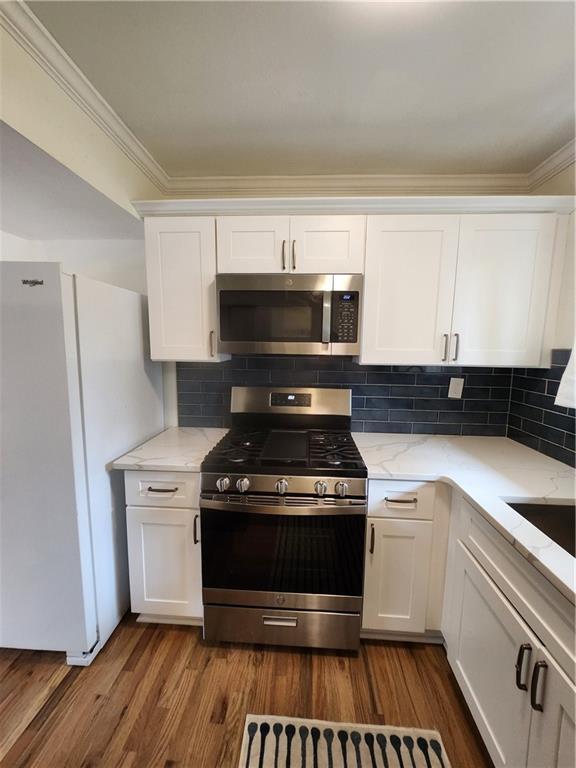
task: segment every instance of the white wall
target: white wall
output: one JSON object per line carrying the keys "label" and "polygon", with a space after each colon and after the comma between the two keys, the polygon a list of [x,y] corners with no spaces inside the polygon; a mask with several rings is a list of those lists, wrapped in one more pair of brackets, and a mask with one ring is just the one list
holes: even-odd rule
{"label": "white wall", "polygon": [[54,261],[62,263],[64,271],[83,275],[87,277],[136,291],[142,293],[146,293],[145,261],[144,256],[144,240],[113,240],[29,240],[4,232],[0,232],[0,260],[19,260]]}

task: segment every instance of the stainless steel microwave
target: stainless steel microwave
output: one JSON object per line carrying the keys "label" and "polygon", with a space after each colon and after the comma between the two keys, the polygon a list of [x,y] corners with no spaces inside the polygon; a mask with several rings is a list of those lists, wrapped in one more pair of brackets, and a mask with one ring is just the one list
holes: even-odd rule
{"label": "stainless steel microwave", "polygon": [[218,350],[223,353],[246,354],[258,353],[263,354],[358,355],[360,350],[360,324],[363,277],[359,275],[317,275],[219,274],[216,278],[219,324]]}

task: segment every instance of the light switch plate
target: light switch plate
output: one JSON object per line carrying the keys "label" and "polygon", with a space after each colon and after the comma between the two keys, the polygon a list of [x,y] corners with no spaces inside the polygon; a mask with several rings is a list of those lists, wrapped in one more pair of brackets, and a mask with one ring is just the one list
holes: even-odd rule
{"label": "light switch plate", "polygon": [[462,397],[464,382],[464,378],[451,377],[450,381],[448,393],[448,397],[454,399],[459,399]]}

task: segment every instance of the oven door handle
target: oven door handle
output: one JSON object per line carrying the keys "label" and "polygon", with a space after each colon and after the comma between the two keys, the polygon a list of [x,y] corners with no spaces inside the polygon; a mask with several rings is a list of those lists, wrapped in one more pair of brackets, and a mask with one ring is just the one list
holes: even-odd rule
{"label": "oven door handle", "polygon": [[365,502],[331,505],[306,506],[274,505],[266,505],[229,502],[200,498],[200,509],[208,509],[253,514],[279,515],[290,516],[320,516],[367,515],[367,509]]}
{"label": "oven door handle", "polygon": [[322,335],[321,339],[322,343],[330,343],[331,339],[331,305],[332,293],[329,291],[324,291],[323,294],[322,328]]}

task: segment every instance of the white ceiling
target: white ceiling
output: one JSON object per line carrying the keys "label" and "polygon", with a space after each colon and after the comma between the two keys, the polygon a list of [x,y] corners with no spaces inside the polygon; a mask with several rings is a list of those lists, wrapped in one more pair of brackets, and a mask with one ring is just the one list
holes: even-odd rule
{"label": "white ceiling", "polygon": [[574,7],[572,2],[375,3],[259,2],[32,2],[31,9],[160,164],[173,176],[336,174],[528,172],[574,136]]}
{"label": "white ceiling", "polygon": [[143,239],[143,227],[142,223],[90,186],[83,180],[7,125],[0,121],[0,230],[32,240],[79,239]]}

